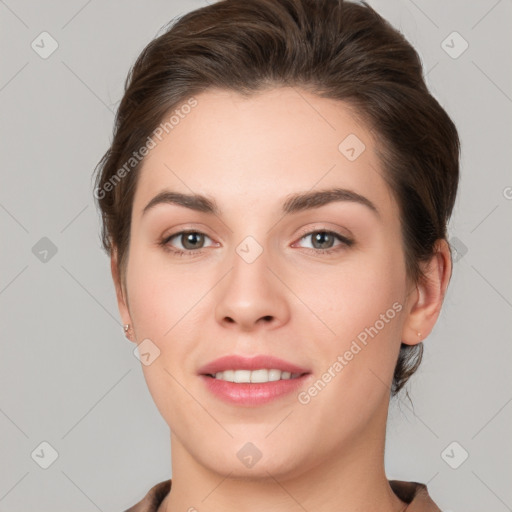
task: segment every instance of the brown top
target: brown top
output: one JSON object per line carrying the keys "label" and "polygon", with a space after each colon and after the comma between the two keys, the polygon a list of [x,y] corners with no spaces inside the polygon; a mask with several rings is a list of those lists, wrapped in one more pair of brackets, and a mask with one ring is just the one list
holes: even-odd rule
{"label": "brown top", "polygon": [[[390,480],[389,483],[394,493],[403,501],[408,504],[404,512],[441,512],[440,508],[433,502],[428,493],[426,485],[421,483]],[[171,488],[171,479],[159,483],[152,487],[143,499],[133,506],[124,512],[156,512],[158,508]]]}

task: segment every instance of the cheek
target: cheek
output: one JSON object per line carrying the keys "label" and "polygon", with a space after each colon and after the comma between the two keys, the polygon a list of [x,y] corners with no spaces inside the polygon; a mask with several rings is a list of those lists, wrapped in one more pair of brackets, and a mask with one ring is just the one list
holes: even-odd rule
{"label": "cheek", "polygon": [[398,329],[401,316],[396,314],[398,306],[392,307],[397,302],[402,304],[404,298],[405,280],[405,269],[398,251],[386,251],[355,255],[349,262],[334,266],[330,266],[314,273],[305,269],[294,277],[294,290],[313,314],[306,316],[311,326],[315,320],[315,326],[323,332],[330,347],[333,341],[338,340],[340,346],[346,341],[354,338],[366,328],[376,323],[384,315],[398,321],[386,322],[386,331],[390,331],[393,323]]}
{"label": "cheek", "polygon": [[[321,373],[330,371],[331,375],[324,375],[329,382],[321,400],[333,404],[333,416],[342,412],[345,407],[368,407],[368,411],[388,392],[400,346],[404,306],[405,269],[399,252],[390,251],[371,256],[360,257],[357,262],[335,271],[331,268],[323,275],[317,275],[309,283],[310,287],[314,282],[317,293],[311,293],[312,288],[302,287],[298,294],[308,298],[308,306],[323,321],[323,325],[313,316],[308,315],[309,333],[315,323],[316,331],[324,334],[318,338],[318,344],[314,351]],[[360,406],[362,396],[364,404]]]}
{"label": "cheek", "polygon": [[190,328],[191,322],[200,325],[195,317],[197,306],[193,307],[205,292],[198,285],[194,285],[194,276],[188,274],[179,267],[166,265],[161,256],[140,248],[133,247],[127,269],[127,280],[131,318],[135,327],[135,332],[138,344],[149,338],[155,347],[153,353],[159,354],[149,365],[141,364],[146,383],[156,405],[162,415],[170,425],[174,425],[176,416],[188,418],[186,410],[193,406],[190,396],[184,391],[180,384],[184,381],[183,375],[192,370],[187,365],[192,342]]}
{"label": "cheek", "polygon": [[164,345],[166,340],[172,337],[175,329],[179,328],[180,323],[200,295],[200,290],[194,279],[183,267],[166,265],[162,255],[149,251],[135,248],[130,255],[127,271],[128,290],[131,316],[137,332],[137,339],[150,338],[157,345]]}

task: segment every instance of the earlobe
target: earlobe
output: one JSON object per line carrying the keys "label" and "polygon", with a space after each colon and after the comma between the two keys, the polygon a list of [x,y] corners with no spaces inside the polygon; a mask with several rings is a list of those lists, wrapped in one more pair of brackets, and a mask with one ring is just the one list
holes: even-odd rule
{"label": "earlobe", "polygon": [[450,249],[448,243],[444,238],[436,241],[434,254],[428,262],[421,265],[423,274],[416,286],[415,292],[411,294],[411,299],[408,316],[404,324],[402,334],[402,343],[409,345],[416,345],[425,339],[431,332],[439,316],[448,284],[451,276],[452,266]]}

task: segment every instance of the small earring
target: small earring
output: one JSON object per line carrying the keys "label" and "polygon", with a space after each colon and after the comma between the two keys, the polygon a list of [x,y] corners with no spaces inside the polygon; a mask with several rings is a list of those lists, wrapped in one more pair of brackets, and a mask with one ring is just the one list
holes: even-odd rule
{"label": "small earring", "polygon": [[421,333],[419,332],[417,332],[418,337],[421,338]]}
{"label": "small earring", "polygon": [[128,332],[130,329],[130,324],[125,324],[124,327],[124,333],[127,338],[129,338],[128,336]]}

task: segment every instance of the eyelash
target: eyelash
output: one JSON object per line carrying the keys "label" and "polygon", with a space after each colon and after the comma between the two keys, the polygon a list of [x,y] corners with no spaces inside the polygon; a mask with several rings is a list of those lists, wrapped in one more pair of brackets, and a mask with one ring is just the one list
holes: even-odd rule
{"label": "eyelash", "polygon": [[[328,255],[339,251],[343,246],[350,247],[354,244],[354,241],[334,231],[322,229],[305,232],[301,235],[298,240],[299,241],[313,234],[322,233],[335,236],[342,244],[326,249],[305,248],[307,249],[315,254],[326,254]],[[179,256],[192,256],[202,252],[205,248],[190,250],[184,250],[172,248],[168,243],[175,237],[186,234],[198,234],[208,236],[205,234],[196,230],[184,230],[173,234],[162,239],[159,243],[165,250]]]}

